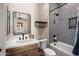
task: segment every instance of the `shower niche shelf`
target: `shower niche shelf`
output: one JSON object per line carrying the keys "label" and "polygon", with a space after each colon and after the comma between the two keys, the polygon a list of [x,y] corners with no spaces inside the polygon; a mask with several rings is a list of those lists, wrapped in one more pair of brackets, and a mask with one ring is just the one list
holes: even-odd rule
{"label": "shower niche shelf", "polygon": [[47,23],[49,22],[43,21],[35,21],[35,26],[38,27],[47,27]]}

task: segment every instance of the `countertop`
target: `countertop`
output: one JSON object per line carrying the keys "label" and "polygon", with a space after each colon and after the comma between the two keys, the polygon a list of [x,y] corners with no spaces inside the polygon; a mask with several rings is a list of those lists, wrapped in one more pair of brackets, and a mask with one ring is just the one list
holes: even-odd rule
{"label": "countertop", "polygon": [[39,41],[36,39],[28,39],[26,40],[17,40],[7,41],[6,44],[6,49],[13,48],[26,45],[35,44],[33,43],[38,43],[39,46]]}

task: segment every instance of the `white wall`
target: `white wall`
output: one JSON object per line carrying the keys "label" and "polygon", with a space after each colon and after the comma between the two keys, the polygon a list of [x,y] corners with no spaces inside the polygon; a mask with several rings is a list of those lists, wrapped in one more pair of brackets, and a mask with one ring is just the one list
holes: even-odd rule
{"label": "white wall", "polygon": [[0,2],[0,49],[2,49],[1,53],[0,51],[0,56],[4,56],[5,54],[5,46],[6,34],[6,24],[7,22],[6,21],[7,17],[6,19],[7,13],[7,9],[5,5],[6,4],[1,4]]}
{"label": "white wall", "polygon": [[31,33],[34,34],[35,38],[39,37],[38,36],[38,28],[35,27],[35,21],[38,20],[39,20],[39,4],[34,4],[36,3],[32,4],[34,3],[26,3],[28,4],[22,3],[24,4],[20,3],[16,3],[12,4],[8,4],[9,10],[11,14],[11,18],[10,16],[11,20],[11,24],[10,29],[11,29],[10,33],[11,31],[10,36],[13,36],[13,18],[12,20],[13,16],[12,14],[15,10],[17,12],[21,12],[31,14]]}
{"label": "white wall", "polygon": [[48,22],[48,23],[47,27],[43,28],[39,28],[39,37],[41,34],[41,38],[44,38],[49,39],[49,4],[47,3],[41,3],[39,6],[39,15],[40,21],[44,21]]}

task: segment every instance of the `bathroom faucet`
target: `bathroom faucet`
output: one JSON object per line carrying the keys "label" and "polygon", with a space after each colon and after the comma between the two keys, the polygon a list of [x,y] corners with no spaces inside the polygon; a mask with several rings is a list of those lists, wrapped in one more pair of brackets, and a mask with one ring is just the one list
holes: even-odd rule
{"label": "bathroom faucet", "polygon": [[22,38],[24,41],[24,33],[22,33]]}
{"label": "bathroom faucet", "polygon": [[56,42],[58,41],[54,39],[53,41]]}
{"label": "bathroom faucet", "polygon": [[57,41],[57,36],[55,35],[53,35],[54,40],[53,38],[54,44],[55,46]]}
{"label": "bathroom faucet", "polygon": [[54,40],[54,44],[55,46],[57,42],[58,41],[54,39],[53,42]]}

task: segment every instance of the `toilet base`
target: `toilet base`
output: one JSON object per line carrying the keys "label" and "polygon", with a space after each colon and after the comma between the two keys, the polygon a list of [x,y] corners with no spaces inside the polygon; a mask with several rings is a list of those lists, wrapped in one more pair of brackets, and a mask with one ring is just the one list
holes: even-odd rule
{"label": "toilet base", "polygon": [[46,56],[55,56],[56,54],[56,52],[49,48],[44,48],[46,49],[43,49],[45,57]]}

